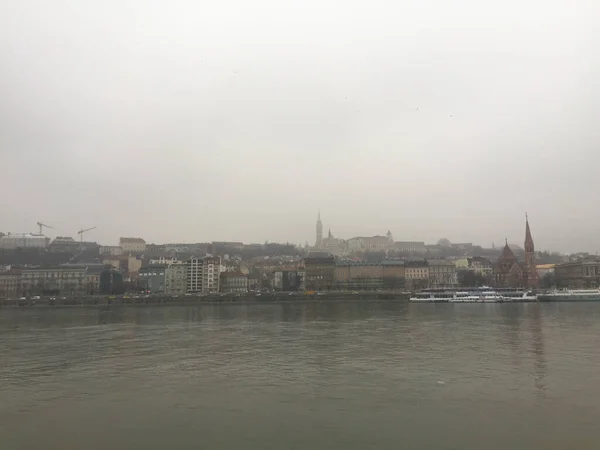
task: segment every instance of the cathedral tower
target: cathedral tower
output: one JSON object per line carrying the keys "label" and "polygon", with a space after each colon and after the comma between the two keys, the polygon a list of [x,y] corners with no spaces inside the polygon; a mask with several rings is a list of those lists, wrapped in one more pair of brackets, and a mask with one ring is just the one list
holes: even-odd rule
{"label": "cathedral tower", "polygon": [[532,237],[528,220],[527,213],[526,216],[526,221],[525,240],[524,244],[525,254],[525,286],[532,288],[537,287],[538,283],[538,279],[536,266],[535,261],[535,252],[534,243]]}
{"label": "cathedral tower", "polygon": [[320,214],[320,210],[318,213],[318,217],[316,225],[316,238],[315,247],[318,249],[322,248],[323,240],[323,227]]}

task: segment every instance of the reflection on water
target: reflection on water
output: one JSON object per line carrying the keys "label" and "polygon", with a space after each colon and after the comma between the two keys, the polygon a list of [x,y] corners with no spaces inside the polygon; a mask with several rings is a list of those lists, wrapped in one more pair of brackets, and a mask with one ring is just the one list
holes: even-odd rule
{"label": "reflection on water", "polygon": [[474,304],[470,305],[337,302],[242,305],[204,305],[197,307],[142,307],[0,310],[0,441],[3,449],[230,449],[308,448],[315,449],[529,449],[600,448],[600,429],[595,423],[600,411],[596,398],[600,395],[600,304]]}

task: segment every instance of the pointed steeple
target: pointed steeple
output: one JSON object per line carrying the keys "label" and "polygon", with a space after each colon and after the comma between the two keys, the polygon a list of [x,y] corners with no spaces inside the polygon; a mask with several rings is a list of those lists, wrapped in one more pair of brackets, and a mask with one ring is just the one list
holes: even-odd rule
{"label": "pointed steeple", "polygon": [[322,247],[323,233],[323,227],[320,214],[320,209],[318,212],[318,217],[316,225],[316,236],[315,247],[318,249]]}
{"label": "pointed steeple", "polygon": [[531,233],[529,224],[528,219],[527,212],[526,215],[526,223],[525,242],[524,244],[525,252],[534,252],[534,244]]}

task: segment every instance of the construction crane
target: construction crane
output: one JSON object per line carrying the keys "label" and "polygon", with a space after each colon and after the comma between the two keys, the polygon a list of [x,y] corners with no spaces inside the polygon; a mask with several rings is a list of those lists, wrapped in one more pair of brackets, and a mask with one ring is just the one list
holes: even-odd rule
{"label": "construction crane", "polygon": [[87,229],[82,229],[77,232],[80,236],[80,241],[82,244],[83,240],[83,235],[84,233],[94,229],[98,227],[95,226]]}
{"label": "construction crane", "polygon": [[55,228],[51,226],[50,226],[38,221],[37,224],[37,225],[39,228],[39,235],[42,235],[44,226],[46,228]]}

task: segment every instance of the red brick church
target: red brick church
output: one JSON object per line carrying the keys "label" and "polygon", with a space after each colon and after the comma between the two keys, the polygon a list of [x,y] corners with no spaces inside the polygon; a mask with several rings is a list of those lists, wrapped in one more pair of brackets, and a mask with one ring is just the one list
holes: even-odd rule
{"label": "red brick church", "polygon": [[496,287],[517,288],[536,288],[538,285],[538,279],[535,261],[535,252],[534,245],[527,216],[526,217],[525,241],[524,245],[525,253],[525,262],[519,261],[506,242],[501,254],[494,266],[493,270],[494,280]]}

